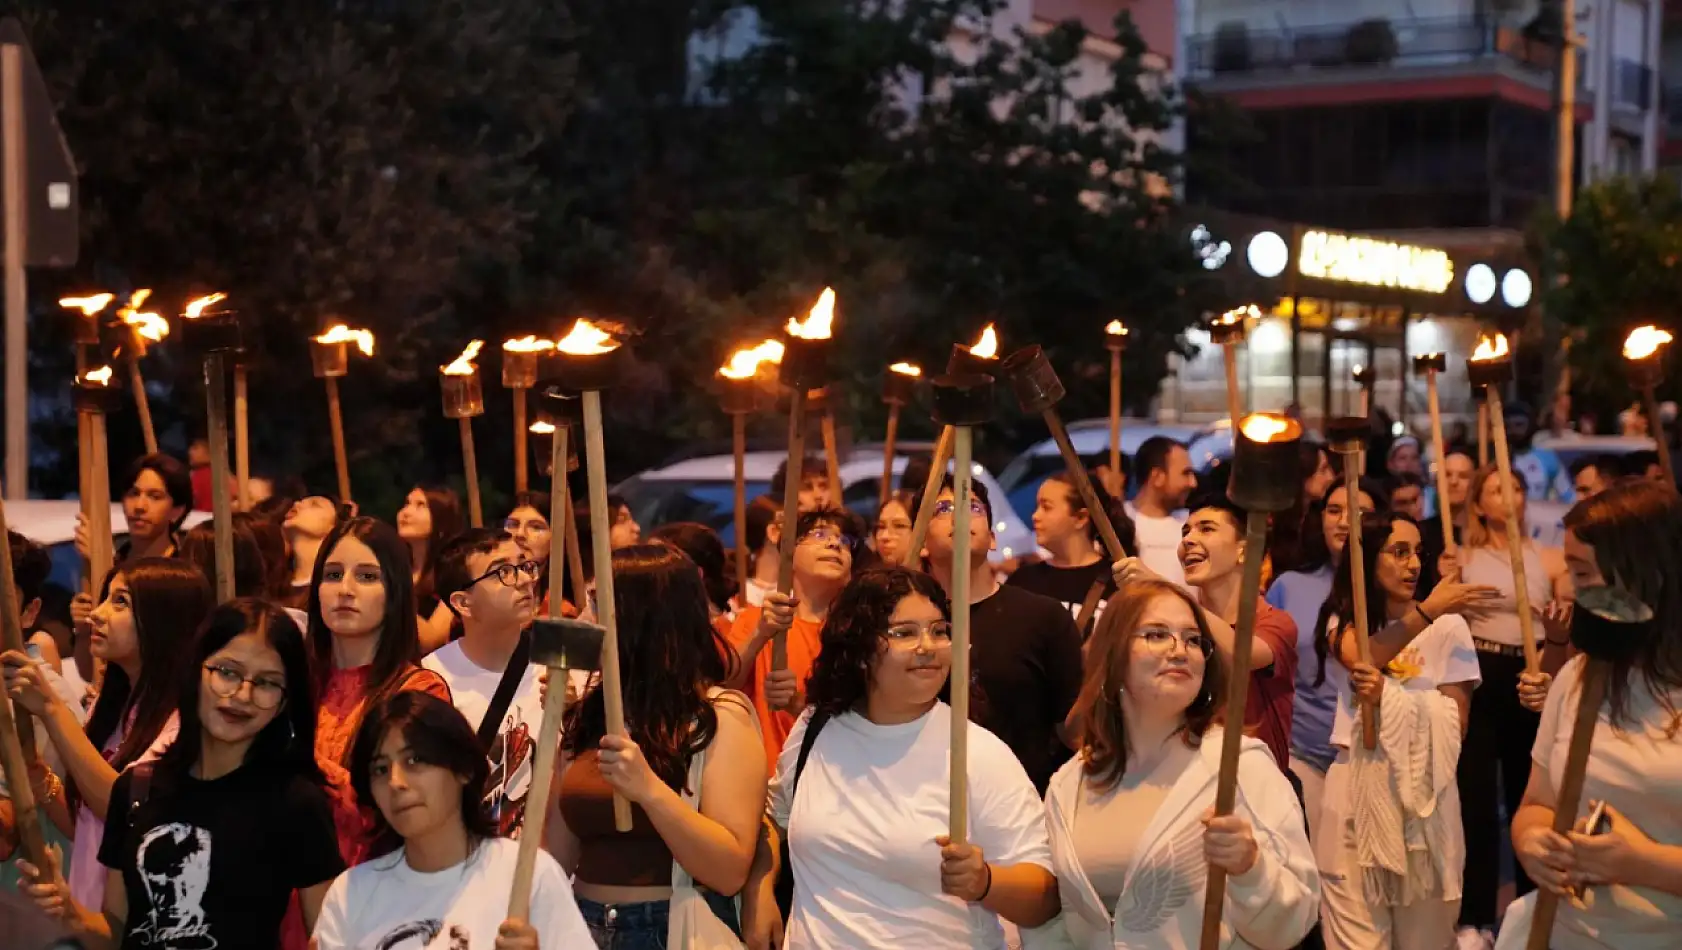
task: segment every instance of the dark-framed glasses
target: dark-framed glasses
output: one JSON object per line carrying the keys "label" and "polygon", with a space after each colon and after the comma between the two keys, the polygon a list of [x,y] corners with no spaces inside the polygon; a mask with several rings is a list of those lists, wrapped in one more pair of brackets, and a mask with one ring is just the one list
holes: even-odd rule
{"label": "dark-framed glasses", "polygon": [[284,682],[266,677],[248,677],[240,670],[230,666],[206,663],[203,668],[208,675],[208,683],[213,693],[222,698],[231,698],[239,693],[245,684],[251,684],[250,701],[256,708],[267,711],[276,708],[285,697],[286,686]]}
{"label": "dark-framed glasses", "polygon": [[492,568],[469,582],[468,588],[494,576],[504,587],[516,587],[522,578],[534,580],[541,575],[541,565],[533,559],[518,563],[503,563]]}
{"label": "dark-framed glasses", "polygon": [[[942,499],[936,503],[933,513],[934,517],[949,516],[955,512],[956,504],[952,499]],[[987,512],[979,499],[973,497],[970,502],[970,510],[973,515],[985,517]]]}
{"label": "dark-framed glasses", "polygon": [[800,541],[850,548],[856,544],[855,539],[850,535],[831,525],[819,525],[802,536]]}

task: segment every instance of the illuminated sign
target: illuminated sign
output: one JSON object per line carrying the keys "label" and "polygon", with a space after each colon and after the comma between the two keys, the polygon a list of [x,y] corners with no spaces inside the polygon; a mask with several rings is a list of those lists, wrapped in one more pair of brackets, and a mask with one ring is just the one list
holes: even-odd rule
{"label": "illuminated sign", "polygon": [[1445,251],[1356,236],[1310,230],[1303,234],[1298,250],[1297,265],[1299,273],[1307,277],[1380,287],[1390,287],[1436,294],[1444,292],[1454,281],[1454,264]]}

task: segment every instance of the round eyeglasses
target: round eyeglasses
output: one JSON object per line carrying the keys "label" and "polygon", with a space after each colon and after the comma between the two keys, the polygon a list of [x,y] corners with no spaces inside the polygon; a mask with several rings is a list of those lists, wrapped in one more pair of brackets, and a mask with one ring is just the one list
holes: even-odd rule
{"label": "round eyeglasses", "polygon": [[206,664],[203,668],[208,675],[208,683],[213,693],[222,698],[235,697],[246,683],[251,684],[250,701],[256,708],[267,711],[276,708],[284,698],[286,687],[284,682],[264,677],[246,677],[242,671],[229,666]]}

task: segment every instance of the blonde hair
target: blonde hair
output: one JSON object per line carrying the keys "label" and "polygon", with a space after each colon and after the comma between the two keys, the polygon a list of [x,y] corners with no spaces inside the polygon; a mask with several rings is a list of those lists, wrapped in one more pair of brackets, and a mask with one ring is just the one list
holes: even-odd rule
{"label": "blonde hair", "polygon": [[[1491,547],[1494,536],[1485,517],[1480,513],[1482,492],[1486,484],[1499,473],[1498,466],[1492,463],[1475,470],[1471,480],[1466,498],[1467,515],[1462,545],[1468,548],[1482,548]],[[1522,472],[1514,470],[1510,474],[1517,483],[1521,510],[1527,506],[1524,496],[1528,489]],[[1521,521],[1521,539],[1524,546],[1532,546],[1528,534]]]}

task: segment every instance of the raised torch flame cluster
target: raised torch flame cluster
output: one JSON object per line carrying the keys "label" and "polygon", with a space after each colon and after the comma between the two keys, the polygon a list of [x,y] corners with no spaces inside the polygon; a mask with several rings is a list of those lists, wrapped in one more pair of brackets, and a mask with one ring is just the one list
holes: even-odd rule
{"label": "raised torch flame cluster", "polygon": [[804,322],[791,317],[787,325],[787,333],[791,336],[809,340],[818,340],[829,339],[831,335],[836,295],[833,289],[826,287],[810,311]]}
{"label": "raised torch flame cluster", "polygon": [[566,336],[555,343],[555,349],[559,352],[576,356],[601,355],[618,348],[620,344],[604,329],[595,325],[586,319],[579,318]]}
{"label": "raised torch flame cluster", "polygon": [[98,368],[86,371],[80,378],[79,382],[108,388],[113,377],[113,372],[111,366],[107,365]]}
{"label": "raised torch flame cluster", "polygon": [[994,326],[990,324],[984,328],[977,342],[970,349],[971,355],[978,358],[991,359],[997,357],[998,347],[998,338]]}
{"label": "raised torch flame cluster", "polygon": [[1472,361],[1479,362],[1501,359],[1509,355],[1508,343],[1505,335],[1500,333],[1481,337],[1472,357]]}
{"label": "raised torch flame cluster", "polygon": [[519,353],[540,353],[552,351],[556,345],[552,340],[540,339],[533,335],[528,335],[522,338],[506,340],[502,345],[504,351]]}
{"label": "raised torch flame cluster", "polygon": [[[159,342],[170,333],[169,323],[163,317],[154,312],[143,312],[138,309],[151,294],[151,289],[142,289],[134,292],[126,305],[118,310],[118,316],[126,324],[132,326],[141,337],[151,342]],[[220,299],[226,295],[217,294],[215,298]]]}
{"label": "raised torch flame cluster", "polygon": [[374,335],[366,329],[353,329],[342,323],[334,326],[324,333],[313,338],[315,342],[323,344],[355,343],[364,356],[372,356],[375,349]]}
{"label": "raised torch flame cluster", "polygon": [[727,363],[718,370],[718,375],[728,379],[750,379],[756,377],[760,370],[761,364],[780,364],[784,353],[784,346],[780,341],[768,339],[753,347],[745,347],[732,353]]}
{"label": "raised torch flame cluster", "polygon": [[919,377],[923,374],[920,366],[904,362],[893,363],[889,368],[890,371],[899,374],[912,377]]}
{"label": "raised torch flame cluster", "polygon": [[485,341],[476,339],[471,341],[459,356],[449,364],[440,368],[443,374],[451,376],[471,376],[477,372],[477,368],[473,362],[479,354]]}
{"label": "raised torch flame cluster", "polygon": [[1633,329],[1625,340],[1623,347],[1623,357],[1632,360],[1639,360],[1651,357],[1659,348],[1672,342],[1674,337],[1669,332],[1660,330],[1651,324]]}

